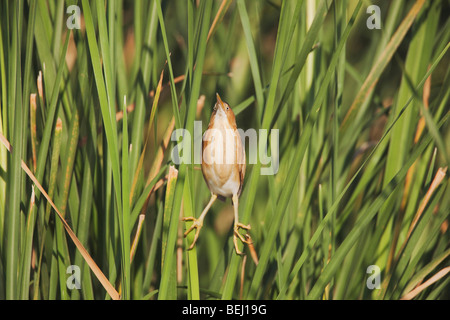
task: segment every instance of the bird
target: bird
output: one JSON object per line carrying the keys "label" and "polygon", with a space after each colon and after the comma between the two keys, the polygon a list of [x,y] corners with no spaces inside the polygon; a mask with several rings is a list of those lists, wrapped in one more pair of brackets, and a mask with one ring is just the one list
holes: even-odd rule
{"label": "bird", "polygon": [[202,138],[202,159],[201,168],[204,179],[211,193],[211,198],[198,219],[191,217],[186,217],[181,220],[186,221],[193,221],[192,225],[184,234],[185,238],[192,231],[196,228],[194,239],[188,250],[193,248],[198,238],[205,216],[213,204],[218,198],[224,200],[227,198],[231,198],[234,209],[234,217],[233,240],[236,252],[239,256],[243,254],[238,247],[238,239],[247,244],[250,244],[250,240],[245,239],[243,235],[238,231],[241,229],[250,230],[252,226],[240,223],[238,211],[239,199],[242,192],[246,167],[246,154],[237,127],[234,113],[228,103],[222,101],[218,93],[216,93],[217,102],[215,103],[208,127]]}

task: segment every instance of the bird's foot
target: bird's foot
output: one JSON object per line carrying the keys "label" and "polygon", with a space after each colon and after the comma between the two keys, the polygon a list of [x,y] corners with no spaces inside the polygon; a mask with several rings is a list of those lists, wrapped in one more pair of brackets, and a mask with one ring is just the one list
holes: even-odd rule
{"label": "bird's foot", "polygon": [[235,223],[234,228],[234,232],[233,239],[235,247],[236,252],[238,255],[242,255],[243,253],[239,250],[238,245],[237,239],[239,238],[243,243],[247,244],[251,244],[251,240],[246,239],[243,235],[239,233],[239,229],[241,228],[246,230],[250,230],[251,228],[251,226],[249,225],[245,225],[241,223]]}
{"label": "bird's foot", "polygon": [[196,229],[194,239],[188,250],[191,250],[194,246],[198,238],[201,227],[202,229],[203,221],[200,220],[193,217],[185,217],[181,219],[184,221],[193,221],[193,222],[190,228],[184,233],[184,237],[185,237],[194,229]]}

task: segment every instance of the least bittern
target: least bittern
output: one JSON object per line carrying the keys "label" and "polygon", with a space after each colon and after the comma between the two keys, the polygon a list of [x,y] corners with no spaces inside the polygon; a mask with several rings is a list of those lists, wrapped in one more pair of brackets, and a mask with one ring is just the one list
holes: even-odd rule
{"label": "least bittern", "polygon": [[189,217],[183,218],[184,221],[193,221],[193,225],[183,234],[186,236],[194,229],[196,229],[195,237],[189,249],[193,248],[198,238],[200,230],[203,225],[203,221],[209,209],[218,197],[223,199],[231,197],[234,210],[234,230],[233,239],[235,248],[237,254],[242,254],[238,247],[238,237],[244,244],[249,242],[239,231],[240,227],[249,231],[251,225],[245,225],[239,222],[238,211],[238,200],[242,190],[246,168],[245,155],[245,151],[236,124],[235,116],[230,106],[221,100],[220,96],[216,94],[217,100],[207,129],[203,136],[202,148],[203,152],[202,163],[201,167],[204,178],[211,193],[211,197],[209,202],[202,212],[199,218]]}

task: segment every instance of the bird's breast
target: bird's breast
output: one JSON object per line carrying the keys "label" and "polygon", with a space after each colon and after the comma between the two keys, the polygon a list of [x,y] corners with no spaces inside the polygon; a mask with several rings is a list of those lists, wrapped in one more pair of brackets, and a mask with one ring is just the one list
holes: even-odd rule
{"label": "bird's breast", "polygon": [[[235,127],[234,129],[224,121],[216,121],[222,119],[216,119],[213,126],[209,126],[203,137],[203,148],[202,171],[209,188],[214,193],[221,195],[225,197],[229,197],[237,193],[241,186],[240,172],[242,157],[238,155],[242,150],[242,146],[239,134]],[[245,166],[245,155],[244,158],[243,156]]]}

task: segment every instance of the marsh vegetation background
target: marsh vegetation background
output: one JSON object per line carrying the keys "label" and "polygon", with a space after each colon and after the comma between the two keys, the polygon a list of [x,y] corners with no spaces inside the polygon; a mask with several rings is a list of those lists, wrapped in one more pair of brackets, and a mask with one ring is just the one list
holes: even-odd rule
{"label": "marsh vegetation background", "polygon": [[[450,193],[447,167],[450,159],[449,102],[450,87],[449,54],[450,25],[448,1],[266,0],[165,1],[155,0],[77,1],[1,0],[0,13],[0,299],[296,299],[449,299],[449,233]],[[233,108],[240,129],[279,129],[279,171],[274,175],[260,175],[261,162],[248,166],[239,208],[240,221],[251,224],[252,246],[241,246],[246,256],[236,256],[232,240],[233,211],[230,202],[217,202],[209,212],[195,248],[187,252],[193,236],[182,237],[187,225],[179,218],[199,215],[211,196],[197,164],[173,164],[171,133],[175,128],[192,130],[195,120],[201,120],[206,130],[217,92]]]}

